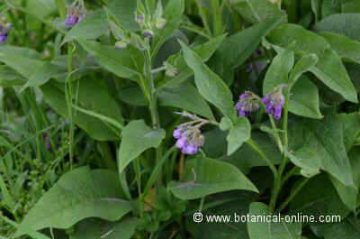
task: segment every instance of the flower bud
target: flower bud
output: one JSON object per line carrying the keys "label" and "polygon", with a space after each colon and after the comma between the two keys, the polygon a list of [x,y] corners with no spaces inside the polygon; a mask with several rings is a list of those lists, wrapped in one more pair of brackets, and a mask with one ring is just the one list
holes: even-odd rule
{"label": "flower bud", "polygon": [[155,27],[158,29],[163,29],[165,26],[167,22],[165,18],[159,18],[155,20]]}
{"label": "flower bud", "polygon": [[6,23],[4,19],[0,19],[0,44],[5,43],[8,38],[9,32],[12,26],[10,25],[12,24]]}
{"label": "flower bud", "polygon": [[258,110],[260,108],[259,101],[255,94],[249,91],[247,91],[240,95],[239,100],[235,106],[236,110],[238,111],[238,115],[242,117],[246,117],[250,115],[250,113],[251,113]]}
{"label": "flower bud", "polygon": [[269,94],[264,97],[263,96],[262,102],[265,104],[266,112],[271,115],[277,120],[278,120],[281,118],[282,114],[282,110],[285,103],[285,98],[282,92],[282,90],[281,88],[277,90],[276,91]]}
{"label": "flower bud", "polygon": [[75,6],[69,6],[67,16],[64,23],[66,27],[72,27],[79,23],[84,17],[84,9],[81,8],[81,7],[73,5]]}

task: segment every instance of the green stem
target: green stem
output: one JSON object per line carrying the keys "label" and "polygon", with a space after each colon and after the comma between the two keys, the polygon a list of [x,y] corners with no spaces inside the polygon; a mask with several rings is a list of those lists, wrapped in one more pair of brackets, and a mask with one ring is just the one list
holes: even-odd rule
{"label": "green stem", "polygon": [[73,117],[74,113],[73,108],[73,99],[74,101],[73,93],[73,89],[71,79],[71,77],[73,69],[73,58],[74,48],[73,48],[71,43],[68,44],[67,66],[67,76],[65,84],[65,89],[66,101],[68,117],[70,122],[69,135],[69,153],[70,167],[72,170],[73,160],[73,153],[74,133],[74,126]]}
{"label": "green stem", "polygon": [[305,178],[302,182],[298,184],[296,188],[292,191],[288,198],[280,205],[279,210],[280,212],[286,208],[286,207],[295,197],[302,189],[308,182],[309,180],[309,178]]}
{"label": "green stem", "polygon": [[272,172],[275,179],[277,176],[277,171],[275,167],[268,157],[265,154],[261,149],[256,142],[251,139],[246,142],[261,158],[263,160],[267,163],[270,168],[270,169]]}

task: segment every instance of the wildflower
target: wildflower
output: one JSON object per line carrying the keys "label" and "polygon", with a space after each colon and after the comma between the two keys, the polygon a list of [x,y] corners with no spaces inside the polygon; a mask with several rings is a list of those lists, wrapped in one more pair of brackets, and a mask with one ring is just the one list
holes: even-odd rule
{"label": "wildflower", "polygon": [[238,103],[235,106],[236,110],[238,111],[238,115],[242,117],[246,117],[250,115],[250,113],[258,110],[260,106],[259,105],[259,101],[257,96],[253,93],[249,91],[247,91],[240,95]]}
{"label": "wildflower", "polygon": [[282,86],[275,91],[271,93],[270,93],[264,97],[263,96],[262,102],[265,104],[266,112],[270,114],[277,120],[278,120],[281,118],[282,114],[282,110],[285,103],[285,98],[282,92]]}
{"label": "wildflower", "polygon": [[145,22],[145,15],[142,13],[138,14],[136,14],[135,19],[136,22],[141,26],[143,26]]}
{"label": "wildflower", "polygon": [[198,153],[199,149],[204,145],[204,137],[201,132],[198,126],[196,126],[189,124],[183,124],[176,128],[173,133],[173,136],[176,140],[177,138],[176,147],[180,149],[183,154],[193,155],[197,153]]}
{"label": "wildflower", "polygon": [[84,8],[76,5],[75,5],[68,7],[68,13],[64,23],[65,23],[65,26],[70,27],[72,27],[79,23],[84,17]]}
{"label": "wildflower", "polygon": [[12,24],[6,23],[4,19],[0,19],[0,44],[4,43],[7,39],[8,38],[9,30],[11,29],[11,25]]}

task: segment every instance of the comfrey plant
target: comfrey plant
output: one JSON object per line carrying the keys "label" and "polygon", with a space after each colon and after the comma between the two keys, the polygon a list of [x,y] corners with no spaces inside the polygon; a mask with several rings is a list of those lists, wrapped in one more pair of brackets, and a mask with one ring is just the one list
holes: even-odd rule
{"label": "comfrey plant", "polygon": [[[37,0],[16,1],[4,0],[1,4],[0,44],[0,68],[0,238],[71,239],[127,238],[146,239],[174,238],[313,239],[358,238],[360,171],[360,113],[358,80],[360,49],[356,30],[360,5],[358,0],[334,1],[329,6],[329,1],[271,0],[241,1],[211,0],[95,0],[91,1]],[[211,216],[239,215],[243,212],[256,216],[274,216],[282,222],[240,222],[228,225],[210,223]],[[334,214],[343,218],[341,223],[324,224],[293,222],[277,218],[295,214],[310,216]]]}

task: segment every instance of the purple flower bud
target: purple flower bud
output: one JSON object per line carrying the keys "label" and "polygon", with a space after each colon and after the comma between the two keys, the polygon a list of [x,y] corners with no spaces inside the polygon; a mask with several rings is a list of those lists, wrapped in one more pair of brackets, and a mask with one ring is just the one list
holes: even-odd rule
{"label": "purple flower bud", "polygon": [[8,38],[8,34],[11,28],[11,24],[7,24],[5,21],[5,20],[0,19],[0,44],[5,43]]}
{"label": "purple flower bud", "polygon": [[7,40],[8,36],[8,34],[7,33],[3,34],[1,32],[0,37],[0,44],[5,42]]}
{"label": "purple flower bud", "polygon": [[282,95],[282,90],[278,90],[265,96],[262,100],[263,103],[265,104],[266,112],[273,116],[276,120],[279,120],[281,118],[282,114],[282,110],[285,103],[285,98],[283,94]]}
{"label": "purple flower bud", "polygon": [[197,153],[199,149],[196,145],[193,145],[189,144],[182,148],[182,153],[184,154],[193,155]]}
{"label": "purple flower bud", "polygon": [[84,10],[77,6],[73,6],[69,7],[67,16],[64,23],[66,27],[72,27],[79,23],[84,17]]}
{"label": "purple flower bud", "polygon": [[182,137],[178,139],[176,143],[176,147],[180,149],[184,147],[188,144],[187,139],[184,137]]}
{"label": "purple flower bud", "polygon": [[197,153],[198,152],[200,147],[204,145],[204,137],[198,127],[190,125],[181,125],[175,129],[173,133],[174,138],[177,139],[176,143],[176,147],[180,149],[183,154],[185,154],[192,155]]}
{"label": "purple flower bud", "polygon": [[145,30],[143,33],[143,35],[144,37],[149,39],[153,37],[154,35],[153,31],[149,30]]}
{"label": "purple flower bud", "polygon": [[242,117],[246,117],[250,115],[250,113],[258,110],[260,106],[259,107],[258,99],[255,95],[255,94],[249,91],[247,91],[240,95],[239,100],[235,106],[236,110],[238,111],[238,115]]}
{"label": "purple flower bud", "polygon": [[180,139],[182,136],[182,129],[178,127],[178,128],[175,129],[173,133],[173,137],[176,139]]}

